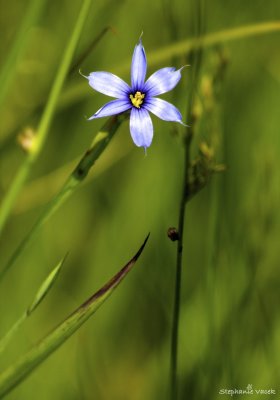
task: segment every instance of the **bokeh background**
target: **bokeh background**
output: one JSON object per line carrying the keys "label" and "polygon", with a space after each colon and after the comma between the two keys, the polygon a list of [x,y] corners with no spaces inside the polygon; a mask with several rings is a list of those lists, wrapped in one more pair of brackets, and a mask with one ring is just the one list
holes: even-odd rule
{"label": "bokeh background", "polygon": [[[57,282],[36,312],[25,324],[1,357],[0,364],[2,370],[40,339],[105,282],[133,256],[149,231],[151,236],[144,252],[136,266],[112,296],[84,326],[6,398],[10,400],[50,399],[147,400],[166,399],[168,392],[171,325],[174,290],[176,247],[167,237],[167,228],[177,225],[183,174],[182,127],[153,118],[155,135],[146,157],[131,141],[128,122],[123,124],[83,185],[47,223],[1,283],[0,297],[1,337],[29,303],[48,271],[69,251],[69,255]],[[213,177],[205,189],[192,199],[186,210],[179,348],[180,399],[219,399],[219,390],[234,388],[274,389],[280,393],[280,322],[279,313],[280,161],[279,103],[280,73],[279,32],[260,36],[240,39],[203,50],[201,71],[197,89],[196,104],[200,117],[192,147],[192,158],[197,156],[199,143],[203,140],[214,148],[216,161],[226,165],[226,171]],[[141,31],[149,63],[154,51],[193,36],[199,7],[204,33],[280,19],[280,3],[276,1],[211,0],[199,3],[189,0],[143,0],[93,1],[76,53],[75,60],[100,35],[102,36],[83,62],[70,74],[65,82],[46,144],[21,194],[0,240],[0,260],[2,268],[9,256],[37,219],[46,204],[61,186],[103,122],[98,120],[88,122],[85,117],[91,115],[109,99],[94,92],[79,72],[110,71],[129,81],[128,64]],[[28,36],[18,55],[13,78],[1,109],[0,140],[0,200],[26,156],[15,139],[26,128],[36,129],[45,102],[81,4],[79,0],[54,2],[46,1],[42,14],[30,28]],[[29,1],[1,1],[0,19],[1,27],[0,55],[2,66],[14,41]],[[171,101],[186,115],[193,71],[191,65],[183,71],[183,77],[175,91],[162,97]],[[148,75],[165,66],[188,64],[188,53],[177,57],[167,56],[165,61],[148,67]],[[211,86],[218,67],[221,53],[228,60],[225,72],[215,87]]]}

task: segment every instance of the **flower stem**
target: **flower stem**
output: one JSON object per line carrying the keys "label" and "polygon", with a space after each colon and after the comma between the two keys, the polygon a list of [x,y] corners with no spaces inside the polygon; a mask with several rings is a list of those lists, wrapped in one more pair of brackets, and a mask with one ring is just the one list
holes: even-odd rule
{"label": "flower stem", "polygon": [[[194,99],[198,84],[202,58],[202,47],[197,50],[189,53],[189,60],[192,66],[192,80],[187,109],[187,120],[190,125],[186,130],[184,137],[184,156],[183,177],[179,209],[178,234],[176,264],[175,287],[174,296],[173,317],[171,337],[170,383],[170,400],[178,400],[178,378],[177,374],[178,358],[178,345],[179,327],[180,309],[181,287],[182,263],[184,230],[184,226],[186,207],[187,202],[192,198],[193,193],[191,188],[190,175],[191,162],[190,155],[190,151],[195,125],[198,117],[194,111]],[[203,20],[202,3],[194,1],[194,8],[195,12],[193,29],[196,37],[199,38],[203,33]]]}
{"label": "flower stem", "polygon": [[19,256],[25,249],[31,240],[36,234],[38,231],[49,219],[76,190],[84,180],[88,174],[91,168],[110,142],[122,122],[126,118],[125,114],[121,116],[114,116],[108,119],[99,132],[98,132],[90,146],[56,195],[50,201],[31,229],[23,239],[12,254],[7,263],[0,272],[0,281],[15,263]]}

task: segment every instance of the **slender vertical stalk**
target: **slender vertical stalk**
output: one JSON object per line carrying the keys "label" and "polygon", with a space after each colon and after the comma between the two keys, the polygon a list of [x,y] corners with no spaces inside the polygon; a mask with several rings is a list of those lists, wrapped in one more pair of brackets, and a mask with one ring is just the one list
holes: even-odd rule
{"label": "slender vertical stalk", "polygon": [[178,339],[179,321],[180,309],[181,287],[182,263],[184,229],[184,225],[186,206],[186,200],[188,197],[188,184],[187,186],[190,161],[190,147],[192,134],[190,131],[185,138],[184,149],[184,169],[183,180],[182,195],[180,200],[179,211],[178,236],[177,247],[176,272],[175,281],[175,288],[173,312],[173,318],[171,338],[171,387],[170,400],[176,400],[178,396],[177,362],[178,354]]}
{"label": "slender vertical stalk", "polygon": [[[202,48],[199,48],[196,52],[192,51],[189,55],[189,60],[192,67],[192,80],[191,87],[187,109],[187,122],[191,125],[186,130],[184,138],[184,160],[182,188],[179,206],[178,236],[177,247],[175,286],[174,297],[173,316],[171,340],[170,381],[170,400],[178,400],[178,375],[177,371],[178,365],[178,339],[179,327],[180,309],[181,287],[182,264],[184,231],[184,226],[186,207],[187,202],[192,197],[190,177],[191,160],[190,159],[190,150],[194,127],[196,121],[196,117],[193,109],[194,105],[194,99],[197,88],[201,64],[202,54]],[[203,23],[202,18],[203,0],[193,2],[194,8],[193,30],[198,39],[203,33]]]}
{"label": "slender vertical stalk", "polygon": [[84,0],[73,31],[63,57],[50,93],[49,98],[40,121],[35,140],[24,163],[18,172],[15,178],[2,202],[0,212],[0,234],[3,229],[7,219],[19,193],[25,182],[30,172],[33,165],[37,159],[44,145],[55,110],[60,92],[67,74],[75,50],[87,16],[91,0]]}

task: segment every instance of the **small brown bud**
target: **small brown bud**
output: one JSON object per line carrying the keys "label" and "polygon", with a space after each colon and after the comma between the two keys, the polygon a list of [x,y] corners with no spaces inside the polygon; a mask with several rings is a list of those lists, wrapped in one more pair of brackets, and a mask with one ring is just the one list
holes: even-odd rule
{"label": "small brown bud", "polygon": [[179,239],[179,234],[177,228],[173,227],[170,227],[167,232],[167,234],[171,241],[178,241]]}

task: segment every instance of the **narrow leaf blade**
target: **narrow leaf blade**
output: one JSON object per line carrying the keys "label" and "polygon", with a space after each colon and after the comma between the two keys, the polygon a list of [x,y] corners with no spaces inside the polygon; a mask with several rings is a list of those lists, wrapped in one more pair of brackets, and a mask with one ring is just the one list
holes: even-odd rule
{"label": "narrow leaf blade", "polygon": [[44,281],[37,292],[32,302],[29,306],[27,310],[27,315],[29,315],[37,308],[49,291],[55,282],[57,278],[63,264],[67,256],[67,254],[50,273]]}
{"label": "narrow leaf blade", "polygon": [[49,291],[53,285],[56,279],[67,256],[67,254],[50,273],[44,281],[37,292],[32,302],[22,315],[13,325],[8,331],[3,338],[0,339],[0,354],[3,352],[14,335],[18,330],[27,318],[32,314],[42,301]]}
{"label": "narrow leaf blade", "polygon": [[5,370],[0,376],[0,398],[2,398],[19,384],[23,380],[40,364],[53,352],[59,347],[91,316],[108,297],[112,294],[114,290],[120,283],[132,268],[141,254],[145,246],[149,236],[149,234],[140,248],[133,258],[110,280],[99,290],[86,301],[71,314],[56,328],[48,335],[28,352],[12,365]]}

